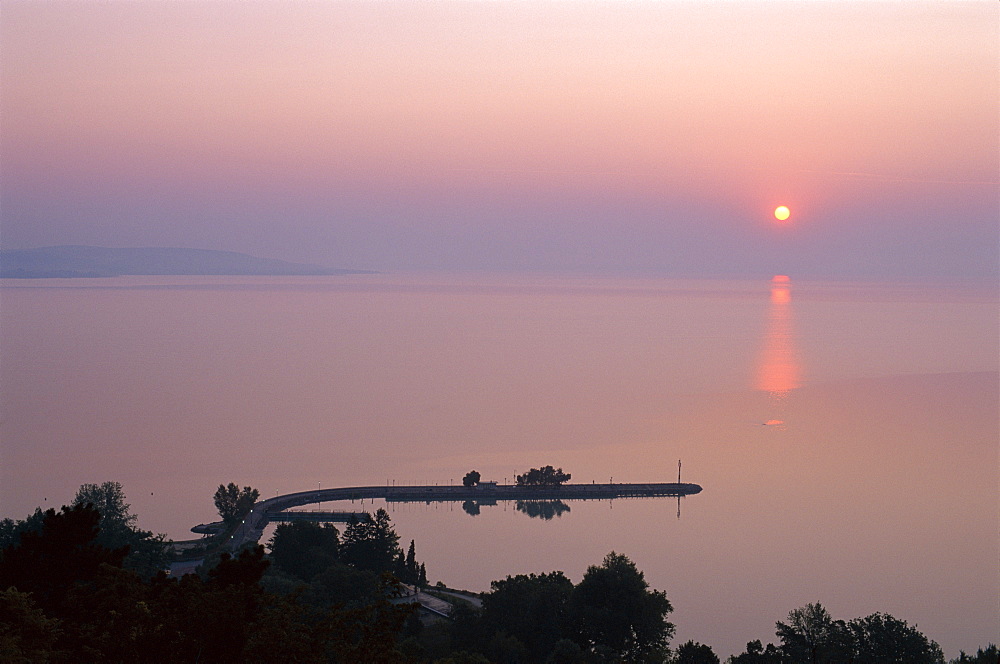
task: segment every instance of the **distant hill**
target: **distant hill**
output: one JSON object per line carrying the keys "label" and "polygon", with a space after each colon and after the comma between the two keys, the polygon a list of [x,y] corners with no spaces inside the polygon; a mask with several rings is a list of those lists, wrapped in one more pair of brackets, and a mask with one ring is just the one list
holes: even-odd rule
{"label": "distant hill", "polygon": [[373,273],[369,271],[331,268],[257,257],[233,252],[177,248],[113,248],[82,246],[54,246],[20,250],[0,251],[0,278],[48,278],[107,277],[127,275],[231,275],[296,276],[356,274]]}

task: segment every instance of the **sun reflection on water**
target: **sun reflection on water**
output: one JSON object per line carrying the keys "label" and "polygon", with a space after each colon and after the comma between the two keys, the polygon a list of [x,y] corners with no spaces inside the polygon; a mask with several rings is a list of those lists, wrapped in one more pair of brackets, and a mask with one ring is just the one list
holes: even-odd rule
{"label": "sun reflection on water", "polygon": [[801,367],[798,356],[791,298],[791,281],[787,275],[775,275],[771,280],[770,305],[762,350],[757,366],[754,388],[769,393],[777,417],[764,421],[764,425],[782,429],[786,426],[781,416],[789,392],[800,386]]}

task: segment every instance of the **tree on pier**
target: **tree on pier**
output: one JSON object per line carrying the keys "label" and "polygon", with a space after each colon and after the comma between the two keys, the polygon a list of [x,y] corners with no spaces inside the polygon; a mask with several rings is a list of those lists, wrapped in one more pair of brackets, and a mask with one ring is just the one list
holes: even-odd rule
{"label": "tree on pier", "polygon": [[477,470],[472,470],[464,476],[463,481],[463,486],[468,487],[473,487],[478,485],[481,479],[481,475]]}
{"label": "tree on pier", "polygon": [[516,476],[516,482],[518,486],[531,487],[558,487],[571,479],[571,475],[563,472],[561,468],[555,469],[550,464],[541,468],[533,468],[524,474]]}
{"label": "tree on pier", "polygon": [[215,504],[224,522],[229,525],[234,524],[245,516],[250,510],[259,497],[259,491],[251,487],[247,486],[241,490],[234,482],[224,486],[220,484],[214,496]]}

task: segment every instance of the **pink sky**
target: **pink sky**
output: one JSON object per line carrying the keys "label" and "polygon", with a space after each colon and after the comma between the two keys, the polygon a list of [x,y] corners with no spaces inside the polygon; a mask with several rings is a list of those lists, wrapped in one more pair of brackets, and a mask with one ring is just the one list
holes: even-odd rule
{"label": "pink sky", "polygon": [[[991,2],[880,3],[516,2],[34,3],[2,1],[2,242],[5,249],[56,244],[205,247],[357,268],[650,271],[678,274],[774,274],[995,278],[997,271],[998,140],[997,83],[998,4]],[[794,223],[778,230],[769,221],[776,204],[790,206]]]}

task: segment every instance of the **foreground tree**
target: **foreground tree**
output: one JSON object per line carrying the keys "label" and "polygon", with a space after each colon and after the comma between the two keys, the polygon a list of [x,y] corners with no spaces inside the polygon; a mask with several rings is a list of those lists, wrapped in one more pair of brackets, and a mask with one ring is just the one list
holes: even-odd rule
{"label": "foreground tree", "polygon": [[[87,484],[81,485],[71,505],[81,507],[91,505],[99,515],[97,529],[96,544],[113,550],[127,547],[128,552],[124,562],[125,568],[133,570],[147,578],[166,568],[169,562],[169,543],[164,535],[155,535],[136,526],[137,518],[130,510],[121,483],[108,481],[101,484]],[[0,549],[17,546],[26,533],[38,534],[42,532],[48,512],[36,508],[35,512],[22,520],[3,519],[0,523]]]}
{"label": "foreground tree", "polygon": [[941,648],[914,627],[909,626],[906,622],[884,613],[875,613],[863,618],[854,619],[847,623],[847,628],[852,639],[853,657],[852,661],[856,664],[943,664],[944,660]]}
{"label": "foreground tree", "polygon": [[125,546],[112,550],[95,543],[99,533],[100,512],[89,505],[64,506],[60,512],[50,509],[44,512],[42,530],[22,533],[18,544],[0,551],[0,588],[15,587],[18,591],[31,593],[34,599],[43,610],[50,611],[60,608],[71,586],[78,581],[88,581],[96,578],[104,565],[120,567],[127,553]]}
{"label": "foreground tree", "polygon": [[101,515],[96,543],[109,549],[116,549],[126,545],[129,549],[124,562],[124,568],[134,570],[147,579],[169,565],[168,543],[164,534],[155,535],[151,532],[140,529],[136,526],[138,517],[130,511],[121,482],[109,481],[100,484],[81,484],[72,505],[93,505]]}
{"label": "foreground tree", "polygon": [[[90,502],[40,513],[38,527],[17,532],[17,541],[0,550],[0,662],[176,662],[251,663],[280,661],[299,662],[403,662],[396,643],[404,622],[414,611],[413,605],[390,603],[399,593],[398,581],[336,563],[313,579],[322,601],[309,602],[302,599],[310,590],[273,594],[263,590],[261,580],[270,563],[261,546],[247,548],[234,557],[222,552],[217,565],[202,576],[191,574],[179,580],[160,572],[148,580],[121,566],[128,547],[110,549],[100,543],[102,515]],[[291,542],[290,532],[319,551],[336,549],[335,530],[315,526],[316,532],[285,531],[278,541]],[[334,586],[345,585],[336,573],[347,571],[346,585],[366,587],[345,602]],[[128,514],[127,505],[119,500],[120,514]]]}
{"label": "foreground tree", "polygon": [[981,648],[977,649],[977,653],[973,655],[966,654],[964,651],[960,651],[960,657],[950,660],[950,664],[997,664],[1000,660],[1000,650],[995,644],[989,644],[985,649]]}
{"label": "foreground tree", "polygon": [[268,544],[270,558],[276,567],[302,581],[308,581],[331,565],[339,560],[340,550],[339,531],[331,524],[321,525],[306,521],[298,521],[278,524],[273,535]]}
{"label": "foreground tree", "polygon": [[360,569],[369,570],[378,573],[393,571],[400,549],[398,545],[399,536],[393,529],[389,515],[384,508],[379,508],[371,518],[362,521],[352,516],[344,533],[341,550],[341,560]]}
{"label": "foreground tree", "polygon": [[574,589],[569,602],[569,616],[575,633],[581,644],[610,661],[642,661],[654,657],[665,658],[669,641],[676,627],[665,619],[673,608],[663,591],[649,590],[643,574],[630,559],[623,555],[612,552],[605,557],[602,566],[590,566],[583,579]]}
{"label": "foreground tree", "polygon": [[748,642],[744,653],[732,657],[729,664],[782,664],[782,654],[780,650],[770,643],[765,648],[760,640],[756,640]]}
{"label": "foreground tree", "polygon": [[58,621],[47,617],[36,605],[30,594],[21,592],[12,587],[0,591],[0,661],[15,662],[44,662],[57,661],[55,646],[60,634]]}
{"label": "foreground tree", "polygon": [[720,660],[715,654],[710,646],[699,643],[690,640],[678,647],[676,660],[674,660],[676,664],[719,664]]}
{"label": "foreground tree", "polygon": [[787,661],[793,664],[832,664],[849,658],[851,649],[849,634],[843,621],[835,621],[820,603],[815,603],[793,610],[788,614],[787,623],[776,622],[776,634],[781,641],[781,649]]}
{"label": "foreground tree", "polygon": [[214,495],[214,502],[223,521],[228,525],[235,524],[247,514],[259,497],[259,491],[248,486],[241,490],[234,482],[227,485],[220,484]]}
{"label": "foreground tree", "polygon": [[556,645],[568,632],[568,603],[573,590],[573,584],[561,571],[552,573],[509,576],[491,583],[491,592],[482,597],[482,622],[487,633],[503,632],[516,637],[526,648],[532,661],[543,661]]}

